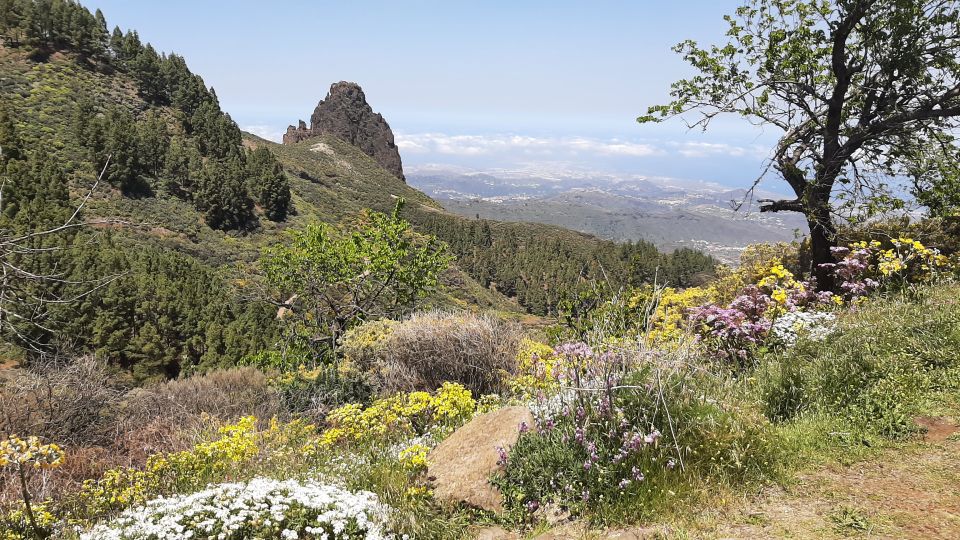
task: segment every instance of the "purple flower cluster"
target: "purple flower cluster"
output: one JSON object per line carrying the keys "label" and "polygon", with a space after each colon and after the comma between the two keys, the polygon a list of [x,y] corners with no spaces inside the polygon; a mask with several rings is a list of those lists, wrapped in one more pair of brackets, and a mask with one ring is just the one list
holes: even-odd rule
{"label": "purple flower cluster", "polygon": [[726,307],[708,305],[692,309],[691,320],[698,325],[701,337],[706,345],[721,358],[728,360],[743,361],[747,359],[751,350],[766,339],[772,325],[771,319],[765,316],[774,303],[770,296],[756,286],[748,286]]}
{"label": "purple flower cluster", "polygon": [[777,315],[786,312],[816,309],[832,302],[834,296],[829,292],[816,292],[814,281],[796,282],[796,286],[778,291],[783,295],[779,303],[773,299],[773,291],[768,291],[755,285],[744,287],[736,298],[726,307],[710,304],[692,309],[690,313],[691,320],[697,325],[701,339],[711,352],[725,360],[742,363],[749,359],[751,351],[767,342],[772,327]]}
{"label": "purple flower cluster", "polygon": [[562,355],[569,358],[578,358],[576,359],[590,358],[594,356],[593,349],[585,343],[581,342],[566,342],[556,347],[554,352],[559,355]]}
{"label": "purple flower cluster", "polygon": [[497,465],[500,466],[506,466],[508,462],[508,453],[506,449],[502,446],[496,446],[496,450],[498,454],[498,458]]}
{"label": "purple flower cluster", "polygon": [[649,416],[630,407],[630,414],[624,408],[623,396],[640,393],[647,397],[643,401],[653,401],[653,389],[628,383],[626,376],[636,368],[633,357],[621,351],[598,351],[583,343],[565,343],[555,348],[556,355],[562,355],[564,370],[560,375],[562,389],[558,395],[543,399],[533,407],[541,412],[538,416],[539,431],[528,430],[521,436],[554,438],[569,452],[577,471],[564,479],[565,488],[554,493],[563,505],[586,505],[612,486],[622,491],[645,480],[644,470],[657,463],[664,470],[669,470],[669,461],[661,453],[669,449],[660,445],[662,433],[653,426]]}
{"label": "purple flower cluster", "polygon": [[751,290],[739,296],[726,308],[715,305],[708,305],[695,308],[692,312],[692,319],[696,322],[702,324],[709,335],[731,342],[754,343],[762,342],[770,328],[770,321],[763,316],[772,300],[753,286]]}
{"label": "purple flower cluster", "polygon": [[852,249],[845,247],[835,247],[830,249],[839,262],[822,264],[822,268],[832,269],[834,275],[838,280],[840,289],[848,299],[864,296],[880,287],[880,282],[873,277],[875,265],[872,263],[875,256],[875,250],[870,247],[860,247],[856,249]]}

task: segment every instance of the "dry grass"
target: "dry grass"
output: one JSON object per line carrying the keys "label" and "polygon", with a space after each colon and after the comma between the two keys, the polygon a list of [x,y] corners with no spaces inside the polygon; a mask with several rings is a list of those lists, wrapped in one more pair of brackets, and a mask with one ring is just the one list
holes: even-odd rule
{"label": "dry grass", "polygon": [[761,539],[794,538],[802,539],[891,538],[954,539],[960,537],[960,496],[955,488],[960,478],[959,443],[953,439],[934,444],[914,443],[884,451],[872,459],[847,465],[834,464],[801,474],[794,485],[769,487],[757,496],[729,502],[722,508],[700,514],[681,527],[690,538],[750,538]]}
{"label": "dry grass", "polygon": [[[237,368],[217,371],[127,391],[112,382],[115,376],[105,363],[88,356],[69,361],[50,361],[35,363],[28,369],[10,371],[0,384],[0,435],[35,435],[64,447],[68,459],[56,472],[39,471],[30,478],[30,491],[37,499],[45,499],[58,493],[76,490],[84,480],[98,477],[109,468],[140,465],[152,454],[182,450],[193,446],[203,434],[220,424],[249,414],[266,419],[281,413],[279,400],[262,373],[254,368]],[[19,487],[10,474],[0,474],[0,504],[18,500]]]}
{"label": "dry grass", "polygon": [[105,363],[89,355],[72,360],[57,358],[35,361],[26,369],[14,371],[0,383],[0,434],[36,435],[66,445],[95,445],[108,443],[113,437],[112,421],[109,411],[120,403],[125,390],[115,383],[111,373]]}
{"label": "dry grass", "polygon": [[181,423],[202,415],[208,415],[224,420],[231,420],[243,415],[252,415],[268,418],[279,413],[278,401],[264,374],[254,367],[240,367],[213,371],[180,379],[174,379],[130,392],[126,400],[127,415],[139,420],[154,418],[165,418]]}

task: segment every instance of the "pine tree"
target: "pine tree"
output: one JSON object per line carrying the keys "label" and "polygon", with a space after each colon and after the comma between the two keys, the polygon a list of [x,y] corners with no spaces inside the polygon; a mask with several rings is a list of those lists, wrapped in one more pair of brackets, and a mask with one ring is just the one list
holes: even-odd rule
{"label": "pine tree", "polygon": [[170,136],[168,132],[166,122],[157,111],[147,112],[146,118],[137,125],[138,131],[138,140],[140,151],[140,158],[144,171],[157,178],[162,172],[170,143]]}
{"label": "pine tree", "polygon": [[170,192],[182,197],[188,197],[194,187],[195,181],[202,173],[202,159],[193,141],[181,136],[175,136],[171,139],[165,158],[162,175],[167,181],[167,185]]}
{"label": "pine tree", "polygon": [[247,172],[252,193],[263,210],[266,217],[272,221],[282,221],[286,219],[291,198],[290,188],[282,167],[270,150],[264,147],[260,147],[249,153],[247,157]]}
{"label": "pine tree", "polygon": [[105,16],[100,9],[97,9],[95,13],[96,30],[95,35],[101,49],[101,51],[105,51],[110,45],[110,34]]}
{"label": "pine tree", "polygon": [[90,146],[93,158],[99,171],[110,161],[106,169],[105,179],[112,185],[119,188],[124,195],[149,195],[149,186],[141,180],[142,166],[140,159],[140,145],[135,122],[131,113],[118,107],[109,110],[106,115],[95,122]]}
{"label": "pine tree", "polygon": [[119,67],[123,67],[125,59],[123,57],[123,50],[124,36],[122,31],[119,26],[115,26],[110,36],[109,46],[113,60]]}
{"label": "pine tree", "polygon": [[0,106],[0,164],[8,161],[21,159],[22,156],[23,144],[18,134],[12,117],[5,107]]}
{"label": "pine tree", "polygon": [[127,31],[120,40],[119,47],[115,52],[119,57],[122,66],[126,66],[135,60],[143,48],[138,35],[137,31]]}
{"label": "pine tree", "polygon": [[253,210],[254,202],[250,199],[245,182],[245,169],[239,158],[232,158],[224,161],[211,160],[206,166],[194,196],[194,202],[197,209],[204,212],[205,220],[211,228],[225,230],[243,230],[251,228],[256,222]]}
{"label": "pine tree", "polygon": [[175,54],[170,54],[162,59],[160,69],[171,105],[183,113],[185,127],[189,129],[190,119],[204,101],[209,101],[210,97],[201,77],[190,72],[183,57]]}
{"label": "pine tree", "polygon": [[163,104],[168,102],[165,82],[161,73],[161,59],[152,46],[148,44],[139,51],[127,65],[131,73],[137,81],[140,95],[146,100],[155,104]]}
{"label": "pine tree", "polygon": [[224,159],[236,156],[240,153],[241,135],[239,129],[229,116],[221,112],[215,101],[208,100],[202,103],[191,118],[191,127],[200,146],[201,153],[205,156],[220,159]]}
{"label": "pine tree", "polygon": [[87,94],[81,94],[77,99],[75,106],[70,119],[72,135],[79,144],[89,149],[96,147],[102,147],[103,143],[103,138],[99,130],[101,126],[96,116],[97,109],[93,100]]}
{"label": "pine tree", "polygon": [[0,327],[4,340],[32,351],[46,350],[53,338],[52,325],[47,324],[49,317],[48,305],[61,299],[65,283],[63,277],[71,265],[67,253],[76,230],[68,229],[59,234],[46,234],[42,233],[64,224],[72,213],[66,176],[41,148],[30,154],[27,162],[13,162],[6,167],[9,182],[4,187],[3,207],[0,213],[0,229],[12,234],[39,233],[17,244],[15,249],[5,248],[3,255],[3,264],[8,278],[3,285],[5,319]]}
{"label": "pine tree", "polygon": [[9,45],[16,47],[19,41],[19,36],[21,29],[20,25],[22,17],[21,8],[21,3],[17,0],[0,0],[0,38]]}

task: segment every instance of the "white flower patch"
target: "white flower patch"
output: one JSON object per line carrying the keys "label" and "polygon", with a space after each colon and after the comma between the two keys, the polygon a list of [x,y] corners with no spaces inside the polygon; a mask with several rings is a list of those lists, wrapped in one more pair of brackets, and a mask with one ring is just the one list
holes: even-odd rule
{"label": "white flower patch", "polygon": [[246,483],[229,483],[214,485],[196,493],[153,499],[142,507],[128,510],[109,523],[100,525],[80,535],[81,540],[166,540],[199,539],[233,540],[257,538],[278,538],[286,540],[327,540],[350,539],[386,540],[395,538],[387,529],[391,511],[370,492],[351,492],[334,485],[316,481],[276,480],[259,478]]}
{"label": "white flower patch", "polygon": [[824,339],[835,330],[836,317],[833,313],[821,312],[813,312],[793,311],[780,316],[772,325],[771,332],[775,338],[788,347],[794,346],[800,337],[803,336],[814,341]]}

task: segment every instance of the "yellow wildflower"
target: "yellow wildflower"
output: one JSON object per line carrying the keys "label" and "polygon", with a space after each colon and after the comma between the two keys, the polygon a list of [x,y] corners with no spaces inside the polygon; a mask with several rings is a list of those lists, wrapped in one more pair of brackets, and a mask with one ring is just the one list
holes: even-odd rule
{"label": "yellow wildflower", "polygon": [[422,444],[415,444],[399,452],[399,461],[406,467],[412,470],[420,470],[427,468],[427,456],[430,450],[428,447]]}

